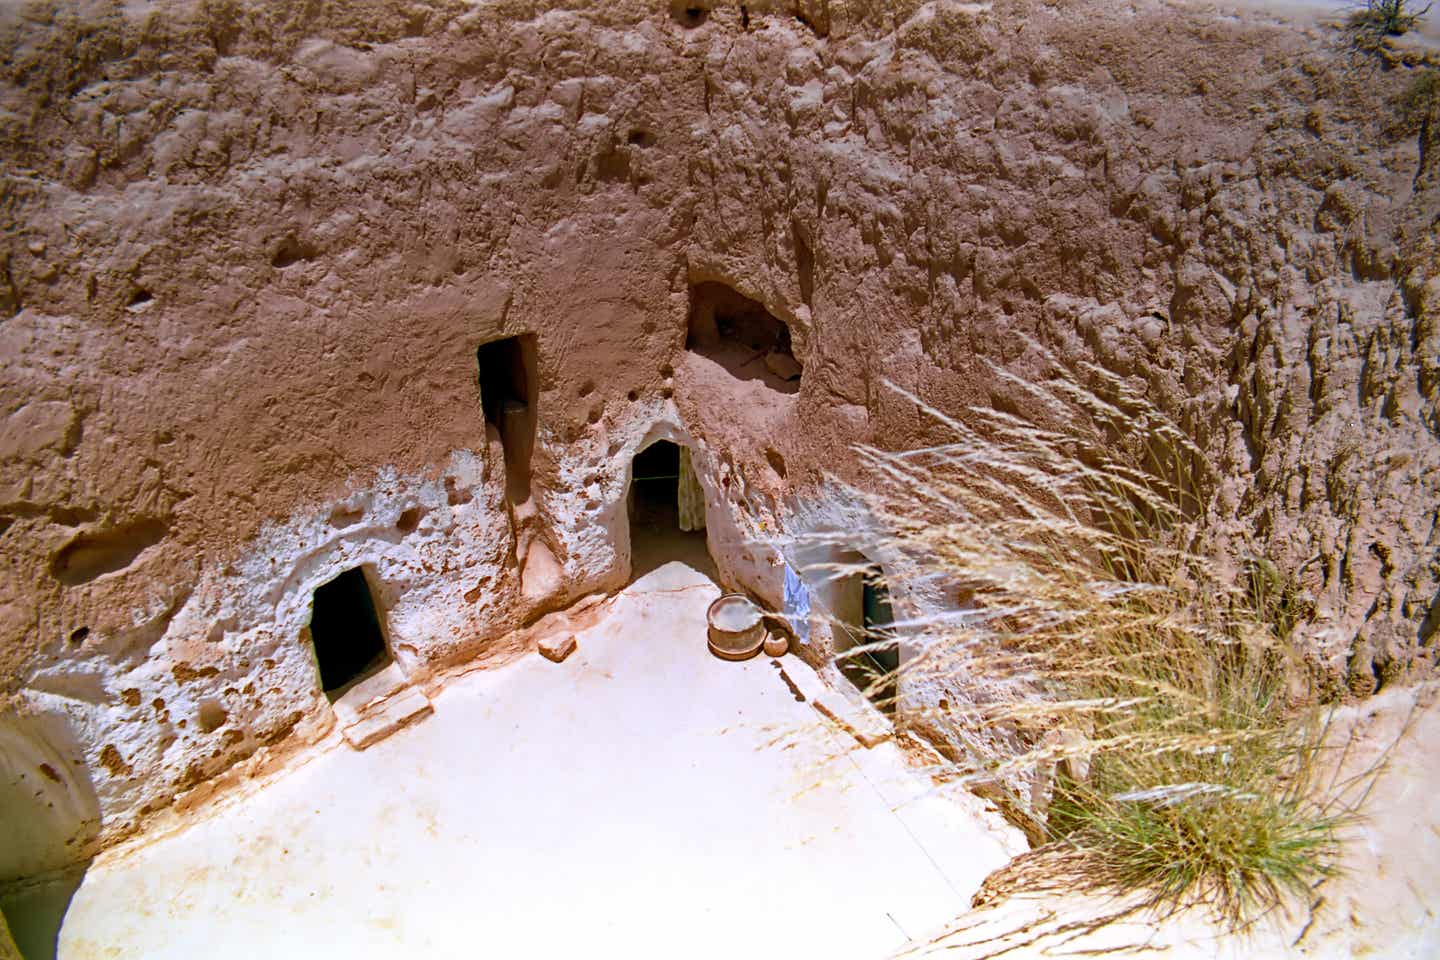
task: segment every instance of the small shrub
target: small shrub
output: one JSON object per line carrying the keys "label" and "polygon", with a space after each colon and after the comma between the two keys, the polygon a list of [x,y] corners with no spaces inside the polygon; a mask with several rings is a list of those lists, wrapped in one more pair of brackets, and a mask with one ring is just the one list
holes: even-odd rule
{"label": "small shrub", "polygon": [[1428,4],[1422,8],[1413,8],[1408,0],[1366,0],[1365,10],[1357,12],[1355,19],[1357,24],[1379,35],[1395,36],[1402,35],[1412,29],[1431,8],[1432,4]]}
{"label": "small shrub", "polygon": [[1408,0],[1366,0],[1365,6],[1355,11],[1349,18],[1346,33],[1347,39],[1357,51],[1365,54],[1386,56],[1390,49],[1390,38],[1404,34],[1414,27],[1431,8],[1432,3],[1418,9],[1411,6]]}
{"label": "small shrub", "polygon": [[1246,565],[1247,602],[1255,617],[1262,623],[1267,625],[1279,640],[1285,640],[1298,623],[1309,618],[1314,613],[1314,601],[1300,587],[1295,578],[1284,574],[1274,563],[1262,557],[1251,559]]}

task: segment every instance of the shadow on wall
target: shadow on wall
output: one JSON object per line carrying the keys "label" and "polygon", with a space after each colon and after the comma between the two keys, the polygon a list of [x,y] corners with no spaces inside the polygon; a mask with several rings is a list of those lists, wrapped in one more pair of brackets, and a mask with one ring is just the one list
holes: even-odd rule
{"label": "shadow on wall", "polygon": [[793,353],[790,332],[787,326],[757,302],[720,283],[706,282],[692,287],[689,325],[686,345],[688,350],[714,361],[738,380],[758,380],[778,393],[795,394],[799,390],[802,368]]}
{"label": "shadow on wall", "polygon": [[22,958],[53,958],[64,914],[90,863],[81,859],[98,831],[100,818],[97,794],[80,759],[81,754],[63,718],[39,715],[0,717],[0,906]]}
{"label": "shadow on wall", "polygon": [[[57,956],[58,938],[70,904],[82,883],[91,861],[86,861],[26,882],[0,894],[0,912],[9,928],[9,934],[22,960],[53,960]],[[0,953],[5,942],[0,938]]]}

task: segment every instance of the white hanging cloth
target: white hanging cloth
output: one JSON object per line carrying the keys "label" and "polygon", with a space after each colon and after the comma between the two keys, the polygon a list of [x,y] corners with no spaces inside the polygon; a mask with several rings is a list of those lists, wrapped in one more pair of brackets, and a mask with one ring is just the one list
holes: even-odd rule
{"label": "white hanging cloth", "polygon": [[683,446],[680,448],[678,490],[678,520],[680,529],[686,532],[704,530],[706,525],[705,512],[705,494],[694,469],[690,449]]}

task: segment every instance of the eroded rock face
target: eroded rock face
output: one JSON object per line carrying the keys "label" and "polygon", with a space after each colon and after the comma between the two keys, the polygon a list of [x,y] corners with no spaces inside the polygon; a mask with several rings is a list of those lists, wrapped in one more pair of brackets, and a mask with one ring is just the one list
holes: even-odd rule
{"label": "eroded rock face", "polygon": [[[583,595],[623,584],[630,560],[625,501],[632,455],[656,437],[688,445],[705,493],[710,547],[727,581],[777,602],[781,591],[776,540],[849,517],[826,478],[860,481],[847,449],[858,440],[896,448],[933,439],[935,428],[882,383],[889,379],[959,417],[973,404],[1027,408],[987,364],[1032,377],[1045,369],[1032,340],[1078,371],[1091,363],[1142,388],[1210,453],[1216,478],[1206,495],[1221,539],[1297,578],[1315,605],[1297,640],[1334,692],[1362,693],[1432,662],[1440,572],[1440,296],[1433,217],[1440,206],[1440,122],[1409,119],[1395,102],[1412,77],[1354,64],[1324,30],[1103,1],[805,5],[513,2],[489,5],[352,3],[329,10],[232,2],[166,5],[141,15],[105,5],[5,12],[5,246],[0,249],[0,539],[0,685],[13,712],[67,733],[43,746],[87,773],[109,839],[262,746],[310,742],[332,725],[306,636],[313,590],[346,569],[367,570],[395,662],[416,682],[454,663],[518,654],[512,630]],[[752,365],[690,342],[696,305],[754,302],[783,325],[788,342],[762,345]],[[479,347],[513,337],[533,344],[533,394],[485,409]],[[32,866],[0,861],[0,879]]]}

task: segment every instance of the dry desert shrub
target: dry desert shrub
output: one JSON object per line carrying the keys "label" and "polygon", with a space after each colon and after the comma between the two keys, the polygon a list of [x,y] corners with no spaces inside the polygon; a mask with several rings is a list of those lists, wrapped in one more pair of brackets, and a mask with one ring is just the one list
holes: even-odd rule
{"label": "dry desert shrub", "polygon": [[[1013,865],[1010,880],[1023,886],[1139,895],[1145,906],[1163,911],[1204,905],[1226,926],[1239,928],[1335,871],[1338,827],[1354,814],[1365,784],[1324,780],[1325,726],[1286,639],[1307,611],[1300,591],[1267,559],[1228,564],[1208,548],[1203,491],[1213,478],[1204,454],[1146,398],[1098,367],[1067,373],[1052,363],[1053,378],[1038,386],[995,368],[995,374],[1044,413],[1039,419],[977,407],[962,422],[909,398],[950,432],[949,442],[903,453],[863,447],[858,453],[882,481],[880,494],[867,496],[900,553],[914,560],[922,578],[948,581],[962,608],[928,613],[898,625],[912,653],[898,671],[900,688],[924,717],[950,744],[943,775],[982,789],[1027,829],[1038,848]],[[876,677],[871,695],[894,689],[893,678]],[[869,639],[880,646],[894,638],[879,629]]]}
{"label": "dry desert shrub", "polygon": [[1364,9],[1357,10],[1352,19],[1356,25],[1375,34],[1382,35],[1402,35],[1415,27],[1430,9],[1433,4],[1417,7],[1408,0],[1366,0]]}
{"label": "dry desert shrub", "polygon": [[1364,54],[1382,54],[1391,49],[1390,38],[1402,36],[1417,26],[1434,4],[1429,4],[1419,7],[1408,0],[1366,0],[1362,5],[1357,3],[1347,19],[1344,34],[1348,43],[1356,50]]}

